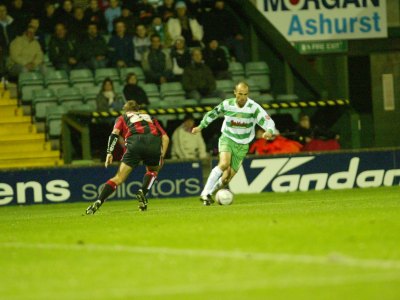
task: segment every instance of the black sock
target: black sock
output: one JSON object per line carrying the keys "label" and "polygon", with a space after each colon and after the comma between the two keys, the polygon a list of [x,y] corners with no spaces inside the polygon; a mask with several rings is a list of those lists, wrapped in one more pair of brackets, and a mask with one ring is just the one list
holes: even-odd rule
{"label": "black sock", "polygon": [[144,176],[143,178],[143,182],[142,189],[143,193],[146,195],[151,188],[156,179],[158,174],[157,173],[156,171],[147,171]]}
{"label": "black sock", "polygon": [[102,203],[114,192],[117,186],[113,181],[109,180],[104,184],[104,186],[98,198],[101,202]]}

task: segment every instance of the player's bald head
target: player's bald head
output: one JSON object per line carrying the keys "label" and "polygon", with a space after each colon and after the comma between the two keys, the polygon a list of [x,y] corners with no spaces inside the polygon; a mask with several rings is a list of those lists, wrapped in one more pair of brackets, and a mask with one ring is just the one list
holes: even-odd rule
{"label": "player's bald head", "polygon": [[243,81],[241,81],[237,83],[235,87],[235,90],[242,89],[242,88],[246,88],[248,89],[249,87],[247,83]]}

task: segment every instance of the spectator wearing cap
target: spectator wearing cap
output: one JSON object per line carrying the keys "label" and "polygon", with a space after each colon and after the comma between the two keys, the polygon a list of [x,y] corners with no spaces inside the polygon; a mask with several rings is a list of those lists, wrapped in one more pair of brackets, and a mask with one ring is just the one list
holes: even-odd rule
{"label": "spectator wearing cap", "polygon": [[176,40],[179,36],[184,36],[185,40],[188,47],[202,47],[203,31],[202,27],[195,18],[192,18],[187,15],[187,7],[185,2],[180,1],[175,4],[176,17],[170,18],[167,24],[169,35],[171,36],[172,40]]}
{"label": "spectator wearing cap", "polygon": [[182,124],[173,132],[172,139],[171,157],[174,159],[203,159],[207,158],[206,146],[203,138],[201,134],[195,135],[191,133],[192,129],[194,126],[195,122],[194,118],[192,114],[188,113],[184,117]]}
{"label": "spectator wearing cap", "polygon": [[170,52],[170,56],[172,61],[172,72],[176,80],[180,81],[182,79],[182,75],[185,67],[191,64],[191,57],[189,49],[187,48],[185,43],[185,39],[181,36],[176,39]]}

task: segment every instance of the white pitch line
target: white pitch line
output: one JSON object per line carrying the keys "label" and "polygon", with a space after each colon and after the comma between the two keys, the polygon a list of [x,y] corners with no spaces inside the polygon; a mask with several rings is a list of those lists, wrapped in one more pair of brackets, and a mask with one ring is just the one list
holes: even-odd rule
{"label": "white pitch line", "polygon": [[358,258],[346,256],[339,254],[335,254],[324,256],[297,254],[278,253],[256,252],[230,251],[199,249],[185,249],[161,247],[146,247],[138,246],[116,245],[86,244],[63,244],[31,243],[5,242],[0,244],[0,248],[32,249],[53,250],[63,250],[111,252],[118,252],[148,254],[161,255],[168,255],[194,257],[202,257],[224,259],[232,259],[254,261],[267,261],[277,263],[294,263],[320,265],[334,265],[352,267],[400,270],[400,261],[396,260],[368,259]]}

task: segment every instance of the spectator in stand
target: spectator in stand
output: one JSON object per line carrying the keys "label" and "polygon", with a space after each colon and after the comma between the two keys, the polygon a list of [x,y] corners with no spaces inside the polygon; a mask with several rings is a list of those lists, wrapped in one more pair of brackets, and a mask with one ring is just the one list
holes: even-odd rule
{"label": "spectator in stand", "polygon": [[108,44],[109,50],[109,59],[111,66],[122,68],[122,67],[126,67],[133,66],[134,51],[133,47],[132,38],[126,34],[126,30],[124,22],[119,21],[115,25],[115,33],[110,39]]}
{"label": "spectator in stand", "polygon": [[82,29],[87,28],[87,24],[85,19],[84,18],[84,11],[82,7],[75,7],[74,10],[74,15],[73,13],[74,20],[70,27],[70,32],[71,38],[73,38],[76,42],[80,43],[84,39],[86,35],[86,31]]}
{"label": "spectator in stand", "polygon": [[74,40],[70,39],[67,34],[67,30],[64,24],[58,23],[55,27],[55,31],[49,42],[48,50],[49,58],[53,65],[56,69],[65,70],[68,72],[72,69],[79,68],[78,53],[77,48]]}
{"label": "spectator in stand", "polygon": [[188,13],[191,17],[196,18],[199,23],[202,24],[204,16],[205,8],[202,2],[202,0],[188,0],[186,1],[188,12]]}
{"label": "spectator in stand", "polygon": [[57,22],[56,19],[56,13],[55,15],[56,9],[54,3],[50,1],[49,1],[45,3],[45,7],[44,14],[41,19],[43,31],[47,34],[52,34],[54,31],[55,26]]}
{"label": "spectator in stand", "polygon": [[138,19],[133,15],[131,10],[127,7],[126,6],[122,6],[121,16],[117,18],[114,20],[114,24],[117,22],[121,21],[125,23],[125,26],[127,30],[127,34],[133,36],[135,33],[136,24],[138,23]]}
{"label": "spectator in stand", "polygon": [[216,80],[225,79],[232,79],[229,70],[228,72],[229,64],[226,55],[225,51],[220,47],[216,39],[212,39],[207,43],[207,47],[203,51],[204,60],[205,64],[209,66],[212,71],[214,76]]}
{"label": "spectator in stand", "polygon": [[10,17],[11,15],[14,20],[14,21],[16,33],[18,35],[22,34],[26,30],[26,26],[28,23],[30,19],[32,14],[24,3],[24,1],[22,0],[12,0],[11,5],[9,11]]}
{"label": "spectator in stand", "polygon": [[181,81],[183,72],[186,66],[190,65],[191,61],[191,55],[189,49],[186,47],[184,38],[182,37],[178,37],[175,42],[171,50],[170,55],[172,62],[172,72],[174,76],[175,80]]}
{"label": "spectator in stand", "polygon": [[299,118],[299,123],[296,129],[296,139],[304,145],[302,151],[317,151],[336,150],[340,149],[339,140],[340,136],[328,129],[323,126],[311,126],[311,122],[309,116],[305,114],[301,114]]}
{"label": "spectator in stand", "polygon": [[123,94],[126,101],[133,100],[142,107],[148,106],[149,102],[149,101],[147,96],[144,90],[138,85],[138,81],[137,77],[135,73],[128,73],[126,77],[125,85],[123,89]]}
{"label": "spectator in stand", "polygon": [[300,152],[303,146],[297,142],[281,136],[277,130],[275,130],[275,135],[271,139],[267,140],[262,136],[266,131],[259,126],[256,130],[255,140],[251,145],[249,151],[250,154],[262,155],[277,154],[297,153]]}
{"label": "spectator in stand", "polygon": [[203,25],[205,34],[205,38],[209,40],[214,39],[218,40],[221,45],[227,46],[232,53],[236,60],[244,64],[247,60],[246,54],[244,50],[244,38],[240,31],[235,15],[226,9],[224,0],[216,0],[215,5],[213,10],[205,15],[203,21]]}
{"label": "spectator in stand", "polygon": [[[136,65],[140,66],[142,61],[143,55],[146,51],[147,52],[150,46],[150,39],[148,35],[147,36],[147,31],[146,27],[142,24],[138,24],[136,27],[136,32],[134,38],[133,36],[134,54],[134,60]],[[129,99],[132,100],[136,100],[134,99]]]}
{"label": "spectator in stand", "polygon": [[340,148],[339,140],[340,136],[328,129],[324,126],[311,126],[310,116],[303,114],[301,114],[299,118],[299,124],[296,130],[296,136],[299,142],[304,145],[302,151],[320,151],[335,150],[339,150]]}
{"label": "spectator in stand", "polygon": [[3,4],[0,4],[0,73],[4,73],[6,70],[6,63],[9,53],[9,46],[11,42],[16,36],[15,26],[14,26],[12,17],[8,15],[7,7]]}
{"label": "spectator in stand", "polygon": [[176,11],[176,17],[172,18],[171,17],[167,23],[167,26],[170,37],[174,40],[180,36],[183,36],[185,39],[187,47],[202,47],[203,29],[196,19],[187,16],[187,8],[185,2],[180,1],[176,3],[175,7]]}
{"label": "spectator in stand", "polygon": [[69,32],[74,21],[73,10],[74,8],[72,0],[64,0],[61,7],[57,9],[55,13],[56,17],[57,23],[63,23],[66,27]]}
{"label": "spectator in stand", "polygon": [[110,0],[110,6],[105,10],[104,14],[106,21],[107,25],[107,29],[108,33],[112,33],[114,30],[114,20],[119,17],[121,16],[121,8],[118,0]]}
{"label": "spectator in stand", "polygon": [[103,13],[110,5],[110,1],[108,0],[97,0],[99,8]]}
{"label": "spectator in stand", "polygon": [[103,68],[107,67],[108,62],[107,57],[108,48],[105,40],[100,34],[99,36],[98,28],[96,23],[92,23],[87,26],[87,34],[85,38],[81,44],[80,51],[80,56],[84,65],[89,68],[93,70],[99,68]]}
{"label": "spectator in stand", "polygon": [[197,134],[195,135],[191,133],[195,123],[194,117],[191,113],[187,113],[184,117],[182,124],[173,132],[172,139],[171,157],[174,159],[203,159],[207,158],[206,146],[203,138],[201,134]]}
{"label": "spectator in stand", "polygon": [[11,42],[10,47],[9,74],[13,77],[17,77],[20,73],[25,72],[42,70],[43,66],[43,53],[39,43],[35,38],[35,28],[29,25],[26,31],[22,35],[17,37]]}
{"label": "spectator in stand", "polygon": [[106,21],[104,16],[104,12],[100,10],[97,0],[89,0],[89,5],[85,11],[85,20],[87,24],[92,23],[98,24],[97,25],[97,27],[100,32],[107,32],[107,28]]}
{"label": "spectator in stand", "polygon": [[143,55],[142,66],[145,73],[147,82],[159,84],[167,82],[172,79],[172,63],[169,54],[164,50],[162,48],[160,37],[157,35],[151,35],[151,45],[149,50]]}
{"label": "spectator in stand", "polygon": [[101,90],[96,99],[97,107],[97,111],[110,111],[108,110],[118,111],[122,110],[123,104],[124,106],[124,101],[121,96],[119,96],[115,93],[113,85],[113,81],[109,78],[105,78],[102,84]]}
{"label": "spectator in stand", "polygon": [[28,24],[28,26],[31,26],[34,30],[35,38],[39,43],[43,52],[45,51],[46,47],[45,38],[45,34],[41,28],[40,24],[40,20],[38,17],[32,16]]}
{"label": "spectator in stand", "polygon": [[160,16],[155,16],[153,19],[151,24],[149,28],[149,36],[155,34],[159,36],[162,44],[164,48],[169,48],[171,45],[171,39],[168,33],[168,31],[165,23],[163,23]]}
{"label": "spectator in stand", "polygon": [[170,18],[175,16],[175,1],[173,0],[164,0],[162,5],[160,5],[157,9],[158,15],[161,17],[162,21],[162,22],[166,23]]}
{"label": "spectator in stand", "polygon": [[208,66],[203,63],[203,61],[201,49],[195,47],[192,51],[192,63],[185,68],[183,73],[182,80],[182,84],[188,98],[199,100],[202,98],[211,97],[218,97],[225,100],[225,95],[222,91],[216,90],[216,82],[211,70]]}
{"label": "spectator in stand", "polygon": [[147,1],[149,0],[139,0],[137,4],[135,5],[134,9],[134,13],[139,19],[140,23],[144,24],[147,26],[150,24],[155,14],[155,10],[153,6]]}

